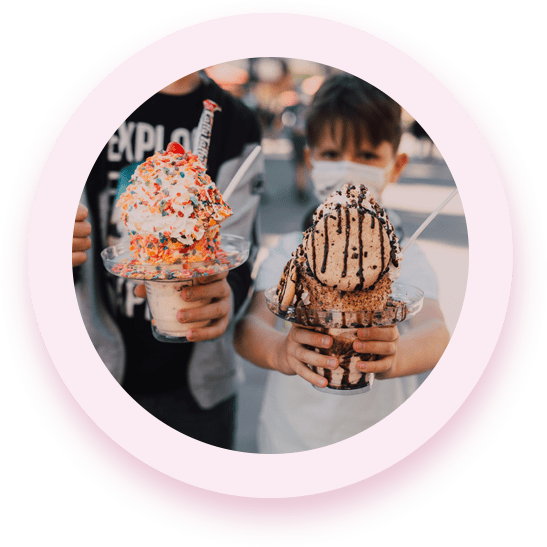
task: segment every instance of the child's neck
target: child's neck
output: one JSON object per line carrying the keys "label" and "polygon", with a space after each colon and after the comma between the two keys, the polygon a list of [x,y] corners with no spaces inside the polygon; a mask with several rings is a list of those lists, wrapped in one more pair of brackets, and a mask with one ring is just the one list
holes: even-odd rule
{"label": "child's neck", "polygon": [[170,84],[161,90],[161,94],[162,93],[169,95],[186,95],[198,88],[201,83],[201,78],[198,72],[195,72],[184,77]]}

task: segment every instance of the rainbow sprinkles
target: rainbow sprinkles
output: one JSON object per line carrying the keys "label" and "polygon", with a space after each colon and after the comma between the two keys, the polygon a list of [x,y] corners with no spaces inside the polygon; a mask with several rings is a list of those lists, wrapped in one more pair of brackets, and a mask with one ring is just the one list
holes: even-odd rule
{"label": "rainbow sprinkles", "polygon": [[121,210],[121,218],[127,228],[129,236],[129,246],[122,244],[107,248],[101,254],[106,269],[116,276],[134,279],[168,281],[194,278],[216,274],[239,266],[247,260],[250,244],[241,238],[231,235],[224,236],[221,244],[220,223],[233,214],[207,172],[201,160],[175,142],[169,144],[165,152],[157,152],[137,167],[128,185],[116,204]]}
{"label": "rainbow sprinkles", "polygon": [[170,143],[165,152],[157,152],[137,167],[129,185],[120,197],[115,207],[121,207],[121,217],[128,230],[130,240],[129,253],[142,264],[172,264],[182,260],[189,262],[200,262],[215,258],[220,246],[219,226],[232,212],[197,156],[187,151],[178,143]]}
{"label": "rainbow sprinkles", "polygon": [[101,256],[106,269],[112,274],[120,277],[143,280],[171,281],[182,280],[213,275],[236,268],[245,262],[248,257],[249,243],[237,236],[227,235],[224,243],[227,250],[217,249],[214,259],[203,262],[183,262],[171,264],[144,264],[131,257],[129,253],[123,244],[110,247],[102,251]]}

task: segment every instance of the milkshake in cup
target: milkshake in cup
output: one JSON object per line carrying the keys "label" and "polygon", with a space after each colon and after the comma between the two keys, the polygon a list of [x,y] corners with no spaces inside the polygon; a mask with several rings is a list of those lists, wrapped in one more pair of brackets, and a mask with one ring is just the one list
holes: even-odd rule
{"label": "milkshake in cup", "polygon": [[176,342],[183,342],[187,332],[192,329],[202,327],[207,325],[208,321],[203,321],[192,323],[180,323],[176,316],[178,311],[182,309],[189,309],[199,307],[203,305],[205,301],[197,301],[187,302],[181,298],[181,292],[185,287],[193,285],[191,281],[183,281],[179,282],[167,281],[145,281],[148,302],[152,318],[152,328],[155,338],[161,341]]}

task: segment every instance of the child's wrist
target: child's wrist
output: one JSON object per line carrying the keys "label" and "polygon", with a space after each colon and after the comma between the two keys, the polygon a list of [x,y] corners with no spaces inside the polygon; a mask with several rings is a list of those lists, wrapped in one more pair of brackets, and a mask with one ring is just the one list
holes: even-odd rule
{"label": "child's wrist", "polygon": [[407,360],[408,355],[408,351],[405,351],[405,347],[408,342],[404,337],[400,337],[398,342],[397,353],[392,372],[392,377],[397,377],[406,376],[405,372],[408,365]]}
{"label": "child's wrist", "polygon": [[281,335],[273,357],[274,359],[274,369],[283,374],[288,375],[294,375],[295,371],[291,368],[290,363],[290,358],[288,352],[287,339],[287,335]]}
{"label": "child's wrist", "polygon": [[283,347],[284,337],[277,337],[272,343],[271,348],[267,356],[267,365],[269,369],[281,372],[283,372],[282,368],[280,365],[280,359],[283,354]]}

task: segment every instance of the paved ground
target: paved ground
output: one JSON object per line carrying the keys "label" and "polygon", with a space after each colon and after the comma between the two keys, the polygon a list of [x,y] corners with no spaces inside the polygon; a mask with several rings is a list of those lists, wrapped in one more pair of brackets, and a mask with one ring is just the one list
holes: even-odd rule
{"label": "paved ground", "polygon": [[[439,277],[440,301],[450,332],[454,331],[464,298],[468,265],[468,243],[465,219],[459,196],[455,197],[419,238],[420,245]],[[435,148],[431,154],[411,137],[405,135],[401,146],[412,158],[400,182],[388,189],[383,197],[385,206],[396,211],[402,220],[405,233],[409,237],[415,230],[455,187],[450,171]],[[267,140],[263,147],[266,154],[267,192],[263,198],[260,211],[264,246],[274,244],[281,234],[299,230],[303,216],[311,207],[310,203],[299,203],[294,197],[294,170],[291,159],[291,142],[284,139]],[[240,359],[239,365],[240,387],[238,423],[236,450],[247,452],[256,452],[256,433],[263,390],[267,372]],[[264,256],[267,252],[265,247],[260,256]]]}

